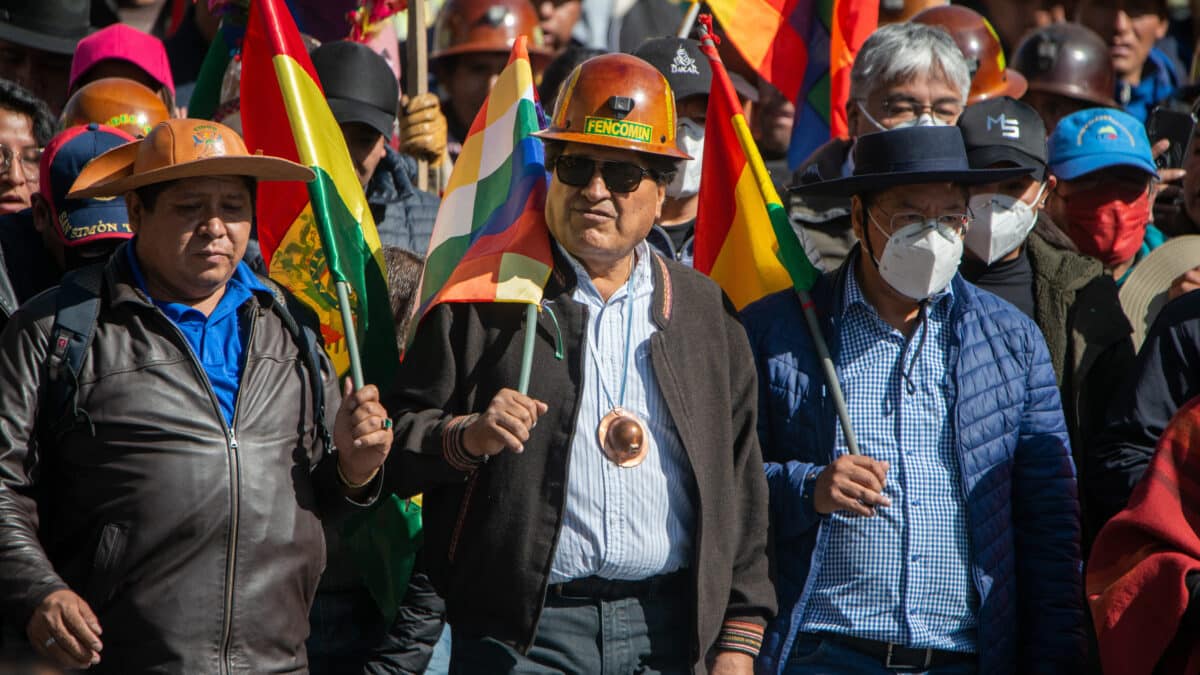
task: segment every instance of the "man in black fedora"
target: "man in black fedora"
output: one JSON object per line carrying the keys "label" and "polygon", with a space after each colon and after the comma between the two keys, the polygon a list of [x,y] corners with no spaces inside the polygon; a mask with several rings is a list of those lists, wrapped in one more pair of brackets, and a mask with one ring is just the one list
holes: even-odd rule
{"label": "man in black fedora", "polygon": [[759,433],[769,483],[780,614],[767,630],[759,672],[883,673],[910,670],[933,673],[1069,672],[1082,654],[1082,601],[1075,475],[1059,396],[1045,341],[1034,322],[1010,304],[965,282],[957,272],[971,218],[967,186],[1026,175],[1029,168],[970,169],[960,129],[952,126],[902,128],[858,137],[853,176],[795,187],[796,192],[849,197],[851,224],[859,242],[840,268],[821,277],[810,292],[845,396],[851,435],[841,424],[795,292],[773,294],[747,307],[742,316],[759,369]]}
{"label": "man in black fedora", "polygon": [[0,4],[0,78],[12,80],[29,89],[48,104],[57,116],[66,101],[72,55],[79,40],[91,33],[89,0],[7,0]]}

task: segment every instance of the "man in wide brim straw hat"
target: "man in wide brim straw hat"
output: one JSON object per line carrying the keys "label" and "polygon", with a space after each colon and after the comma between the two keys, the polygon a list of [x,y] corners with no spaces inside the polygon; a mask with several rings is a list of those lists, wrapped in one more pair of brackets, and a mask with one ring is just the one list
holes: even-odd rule
{"label": "man in wide brim straw hat", "polygon": [[311,170],[286,160],[248,153],[240,137],[228,127],[204,120],[172,119],[155,126],[145,139],[120,146],[97,157],[82,170],[68,198],[124,197],[134,238],[106,262],[67,274],[62,285],[21,307],[0,338],[0,512],[0,539],[21,544],[0,550],[0,613],[24,624],[33,649],[61,666],[101,672],[287,672],[304,669],[309,606],[324,563],[324,539],[316,513],[375,499],[379,489],[378,469],[391,446],[390,424],[373,385],[342,397],[309,314],[277,286],[255,276],[241,260],[249,238],[257,180],[310,180]]}
{"label": "man in wide brim straw hat", "polygon": [[857,436],[860,454],[851,453],[797,295],[789,289],[747,306],[742,316],[759,367],[759,428],[773,512],[777,569],[786,570],[787,583],[779,583],[780,618],[768,628],[758,672],[892,672],[896,670],[1026,672],[1042,668],[1067,671],[1082,658],[1079,514],[1066,428],[1048,350],[1037,326],[1014,306],[965,282],[957,271],[971,217],[966,185],[1004,180],[1028,173],[1030,168],[971,170],[958,126],[897,128],[857,137],[853,176],[798,186],[796,191],[850,196],[851,227],[860,242],[840,268],[819,278],[810,294],[846,398],[850,427]]}

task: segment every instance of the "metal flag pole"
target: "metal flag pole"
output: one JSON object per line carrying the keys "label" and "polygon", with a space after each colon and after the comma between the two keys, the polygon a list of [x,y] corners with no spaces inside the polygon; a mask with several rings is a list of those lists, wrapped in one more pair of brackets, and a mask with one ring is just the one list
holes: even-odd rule
{"label": "metal flag pole", "polygon": [[[848,452],[854,455],[861,454],[856,437],[851,426],[848,410],[832,359],[825,341],[809,290],[794,283],[794,289],[799,298],[805,321],[821,364],[823,373],[842,429]],[[706,25],[709,19],[701,20],[699,29],[701,42],[707,47],[712,48],[708,53],[724,71],[724,66],[716,52],[714,40]],[[755,178],[759,185],[770,185],[770,177],[766,173],[765,167],[760,160],[746,163],[755,174]],[[792,250],[793,255],[807,255],[797,240]],[[743,146],[747,140],[752,147],[746,149],[747,153],[753,152],[758,157],[757,149],[752,139],[744,139]]]}
{"label": "metal flag pole", "polygon": [[[428,92],[427,36],[426,29],[425,0],[414,0],[408,5],[405,78],[409,96],[414,97]],[[429,169],[427,160],[419,159],[417,163],[417,186],[419,190],[429,191]]]}
{"label": "metal flag pole", "polygon": [[687,38],[690,34],[700,11],[701,5],[700,0],[692,0],[691,4],[685,17],[681,23],[677,32],[677,38]]}
{"label": "metal flag pole", "polygon": [[349,283],[345,281],[337,281],[336,286],[339,308],[343,325],[344,338],[347,344],[350,366],[350,371],[355,390],[361,389],[365,384],[363,376],[361,361],[357,340],[354,318],[350,308],[349,289]]}
{"label": "metal flag pole", "polygon": [[537,305],[529,302],[526,306],[525,321],[525,331],[521,365],[519,375],[518,392],[523,395],[527,394],[530,379],[537,324]]}

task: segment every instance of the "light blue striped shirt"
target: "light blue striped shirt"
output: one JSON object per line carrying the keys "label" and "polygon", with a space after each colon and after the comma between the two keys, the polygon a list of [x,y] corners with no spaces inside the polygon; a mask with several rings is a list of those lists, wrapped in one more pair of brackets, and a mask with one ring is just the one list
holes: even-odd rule
{"label": "light blue striped shirt", "polygon": [[[591,576],[625,580],[638,580],[687,567],[692,557],[694,522],[691,467],[654,374],[650,354],[650,337],[657,329],[652,317],[653,263],[648,245],[644,242],[635,249],[636,261],[629,280],[605,302],[582,266],[567,254],[579,281],[572,299],[585,306],[588,316],[585,340],[593,343],[599,363],[585,344],[582,398],[571,448],[565,512],[550,573],[550,584]],[[619,400],[622,376],[625,371],[625,343],[630,310],[631,362],[623,407],[642,418],[650,432],[646,459],[636,467],[624,468],[611,463],[603,453],[596,432],[601,419]]]}
{"label": "light blue striped shirt", "polygon": [[[845,308],[840,329],[840,372],[851,421],[864,455],[889,463],[885,490],[893,506],[877,508],[875,517],[866,518],[836,511],[824,525],[828,535],[826,551],[811,586],[800,630],[811,633],[828,632],[922,648],[976,653],[978,595],[971,576],[970,543],[958,449],[953,423],[955,392],[949,357],[953,295],[950,288],[928,301],[927,317],[908,338],[881,319],[862,293],[852,270],[845,283]],[[837,429],[835,457],[847,452],[840,424]]]}

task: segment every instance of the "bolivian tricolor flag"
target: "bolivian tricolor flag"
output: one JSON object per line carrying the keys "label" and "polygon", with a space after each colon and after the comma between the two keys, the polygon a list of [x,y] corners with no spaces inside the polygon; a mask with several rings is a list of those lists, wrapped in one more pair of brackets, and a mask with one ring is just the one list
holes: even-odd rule
{"label": "bolivian tricolor flag", "polygon": [[[698,217],[695,229],[695,268],[713,278],[722,288],[738,309],[768,294],[791,287],[809,290],[819,273],[810,262],[794,231],[750,133],[734,88],[711,40],[703,39],[701,48],[712,64],[713,77],[708,106]],[[712,18],[702,15],[701,22]]]}
{"label": "bolivian tricolor flag", "polygon": [[335,281],[348,282],[366,380],[387,386],[398,361],[394,324],[390,310],[386,272],[375,224],[340,130],[328,106],[307,51],[294,22],[282,0],[252,0],[242,55],[241,105],[244,135],[248,149],[286,158],[313,168],[317,178],[306,186],[298,183],[263,183],[258,186],[257,209],[258,239],[271,277],[298,296],[318,313],[326,348],[340,376],[349,368],[348,350],[337,302]]}
{"label": "bolivian tricolor flag", "polygon": [[[534,83],[525,37],[516,38],[508,65],[503,69],[467,134],[438,211],[414,311],[419,319],[440,302],[484,302],[539,303],[553,264],[544,212],[547,181],[542,142],[531,134],[545,126]],[[409,345],[419,321],[409,321]]]}

